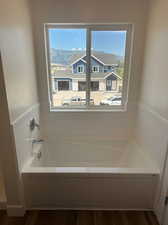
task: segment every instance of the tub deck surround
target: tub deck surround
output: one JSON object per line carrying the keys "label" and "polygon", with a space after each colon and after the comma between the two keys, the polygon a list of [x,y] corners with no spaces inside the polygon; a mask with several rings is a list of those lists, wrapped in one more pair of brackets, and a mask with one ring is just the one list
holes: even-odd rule
{"label": "tub deck surround", "polygon": [[39,104],[36,104],[31,107],[14,121],[11,125],[13,130],[14,135],[14,139],[16,147],[16,151],[19,169],[20,173],[24,165],[31,156],[32,154],[32,140],[34,139],[38,139],[38,138],[40,135],[40,131],[37,127],[33,130],[30,129],[30,121],[34,118],[38,124],[39,122]]}
{"label": "tub deck surround", "polygon": [[[21,172],[25,164],[29,159],[32,155],[32,139],[36,139],[41,136],[40,135],[40,130],[37,128],[32,131],[30,128],[30,121],[34,118],[38,124],[39,122],[39,105],[38,103],[33,105],[20,115],[13,121],[12,120],[10,124],[13,136],[13,150],[15,155],[13,164],[17,167],[15,168],[11,167],[15,170],[16,168],[15,176],[10,177],[12,178],[11,183],[14,185],[7,185],[10,186],[6,189],[7,201],[6,208],[9,216],[23,216],[25,212],[24,206],[24,202],[23,183],[21,177]],[[16,182],[16,184],[13,183]]]}
{"label": "tub deck surround", "polygon": [[105,155],[102,161],[100,159],[100,154],[96,155],[94,160],[82,161],[74,157],[75,161],[59,161],[59,157],[52,161],[48,161],[56,154],[52,154],[52,148],[50,152],[51,156],[47,156],[48,152],[45,152],[45,144],[41,150],[42,154],[42,158],[39,160],[33,157],[25,164],[22,171],[22,175],[24,186],[26,203],[26,207],[29,209],[33,208],[50,209],[120,209],[149,210],[153,209],[159,176],[159,170],[148,157],[134,142],[122,142],[120,146],[118,141],[115,149],[116,143],[112,144],[113,148],[111,148],[110,159],[107,153],[105,162]]}
{"label": "tub deck surround", "polygon": [[67,174],[45,173],[30,173],[24,173],[23,178],[25,194],[26,208],[29,209],[90,209],[102,210],[100,209],[109,210],[111,209],[116,210],[121,210],[125,209],[132,210],[153,210],[158,179],[158,175],[122,174],[109,174],[84,174]]}
{"label": "tub deck surround", "polygon": [[[159,174],[159,170],[152,160],[150,158],[135,142],[131,141],[112,141],[102,148],[92,149],[89,154],[89,150],[86,150],[86,156],[82,151],[83,156],[81,159],[80,153],[72,155],[71,151],[67,150],[66,159],[63,160],[63,156],[61,155],[59,150],[55,149],[49,149],[46,144],[41,145],[37,145],[33,152],[32,156],[25,164],[22,171],[24,173],[34,173],[32,172],[46,173],[50,172],[57,173],[99,173],[130,174],[128,173],[135,174],[137,173],[142,174]],[[42,153],[42,157],[39,159],[36,157],[39,151]]]}
{"label": "tub deck surround", "polygon": [[96,177],[96,174],[102,174],[105,176],[109,174],[124,175],[137,175],[135,174],[143,175],[147,174],[152,176],[159,175],[159,170],[154,168],[148,169],[148,170],[144,168],[128,168],[102,167],[31,167],[29,167],[24,168],[22,173],[28,173],[32,174],[35,173],[39,174],[41,173],[48,174],[52,173],[61,174],[74,174],[72,175],[79,174],[87,174],[89,177],[89,174],[94,174]]}

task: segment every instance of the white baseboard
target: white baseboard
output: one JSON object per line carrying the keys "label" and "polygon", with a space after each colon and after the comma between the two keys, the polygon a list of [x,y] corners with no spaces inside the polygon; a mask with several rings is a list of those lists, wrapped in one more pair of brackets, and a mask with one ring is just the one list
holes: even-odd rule
{"label": "white baseboard", "polygon": [[23,217],[25,214],[25,210],[24,206],[20,205],[7,205],[6,210],[7,208],[7,213],[9,217]]}

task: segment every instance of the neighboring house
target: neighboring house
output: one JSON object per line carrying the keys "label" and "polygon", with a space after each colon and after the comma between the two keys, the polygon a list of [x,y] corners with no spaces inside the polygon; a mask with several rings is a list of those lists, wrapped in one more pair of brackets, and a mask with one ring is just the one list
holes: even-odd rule
{"label": "neighboring house", "polygon": [[[92,70],[91,79],[91,90],[94,91],[119,91],[119,88],[121,84],[122,79],[115,72],[115,71],[118,66],[118,62],[117,57],[111,54],[101,53],[93,53],[91,56],[91,65]],[[69,67],[65,66],[65,70],[58,70],[52,73],[53,87],[53,91],[63,91],[67,90],[80,91],[85,91],[86,89],[86,55],[83,55],[79,54],[74,56],[71,59],[70,65]]]}

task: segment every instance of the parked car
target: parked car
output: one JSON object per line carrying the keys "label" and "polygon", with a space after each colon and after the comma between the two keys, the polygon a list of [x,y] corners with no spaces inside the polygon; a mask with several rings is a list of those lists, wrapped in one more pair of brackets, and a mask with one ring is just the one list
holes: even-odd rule
{"label": "parked car", "polygon": [[[64,99],[62,103],[63,106],[75,106],[82,105],[86,105],[86,99],[76,96],[74,97],[73,97],[69,99]],[[94,100],[92,99],[90,99],[90,104],[93,105],[94,105]]]}
{"label": "parked car", "polygon": [[112,97],[111,97],[107,99],[102,100],[100,103],[100,105],[107,105],[111,106],[114,105],[121,105],[121,100],[122,100],[121,96],[114,96]]}

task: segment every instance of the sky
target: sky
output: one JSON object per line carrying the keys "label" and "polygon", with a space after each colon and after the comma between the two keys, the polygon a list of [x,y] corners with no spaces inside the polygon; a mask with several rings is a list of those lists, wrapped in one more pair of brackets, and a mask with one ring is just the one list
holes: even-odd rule
{"label": "sky", "polygon": [[[65,50],[85,50],[86,48],[86,30],[84,29],[50,29],[49,32],[49,36],[50,48],[60,49]],[[98,51],[103,51],[103,52],[115,54],[120,56],[124,56],[125,54],[126,33],[126,31],[92,31],[92,49]]]}

